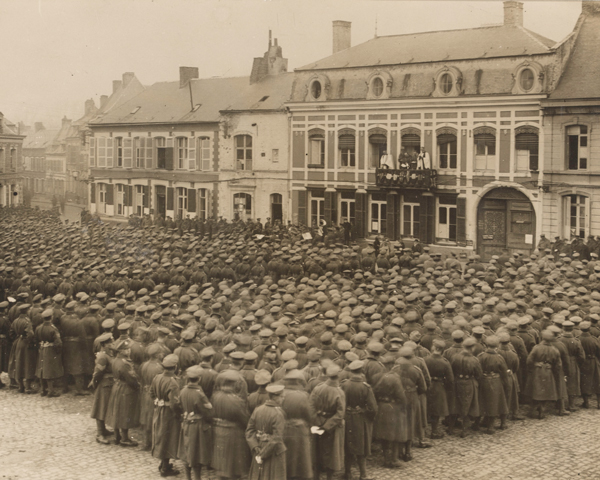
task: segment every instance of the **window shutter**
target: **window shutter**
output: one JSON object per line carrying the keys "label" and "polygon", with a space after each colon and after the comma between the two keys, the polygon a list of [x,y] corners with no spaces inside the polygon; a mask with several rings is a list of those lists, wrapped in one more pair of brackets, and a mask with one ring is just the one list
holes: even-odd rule
{"label": "window shutter", "polygon": [[106,204],[109,205],[113,205],[114,203],[114,185],[110,184],[106,184]]}
{"label": "window shutter", "polygon": [[192,171],[196,170],[196,139],[192,137],[188,139],[188,154],[189,166],[189,170]]}
{"label": "window shutter", "polygon": [[165,168],[168,170],[173,170],[174,168],[174,149],[175,148],[171,147],[165,149]]}
{"label": "window shutter", "polygon": [[98,139],[98,167],[106,167],[106,148],[107,142],[105,137],[101,137],[99,138]]}
{"label": "window shutter", "polygon": [[89,163],[90,167],[94,167],[96,164],[96,139],[90,136],[89,141]]}
{"label": "window shutter", "polygon": [[457,243],[462,245],[466,245],[466,198],[457,197],[456,202],[457,210],[456,208],[457,215]]}
{"label": "window shutter", "polygon": [[141,137],[137,139],[136,154],[137,156],[139,151],[139,168],[145,168],[146,163],[145,159],[146,151],[146,139],[145,137]]}
{"label": "window shutter", "polygon": [[196,194],[197,190],[195,189],[189,189],[187,190],[188,198],[188,206],[187,211],[191,213],[195,213],[196,211]]}
{"label": "window shutter", "polygon": [[143,186],[143,206],[146,208],[150,207],[149,206],[149,194],[150,194],[149,190],[149,186]]}
{"label": "window shutter", "polygon": [[129,200],[127,204],[129,207],[133,207],[133,200],[134,196],[133,191],[133,186],[131,185],[127,185],[126,188],[128,192],[128,200]]}
{"label": "window shutter", "polygon": [[438,135],[437,140],[439,145],[448,143],[455,142],[457,141],[456,136],[457,135],[451,134],[440,134],[442,135]]}
{"label": "window shutter", "polygon": [[145,164],[145,168],[155,168],[154,153],[152,138],[146,138],[146,143]]}
{"label": "window shutter", "polygon": [[355,136],[353,135],[346,134],[344,135],[340,135],[338,140],[338,144],[340,149],[355,149]]}
{"label": "window shutter", "polygon": [[199,141],[199,146],[201,162],[199,168],[204,171],[212,171],[212,159],[211,138],[200,138]]}
{"label": "window shutter", "polygon": [[114,163],[114,152],[113,145],[114,141],[113,138],[106,138],[106,166],[110,168],[112,168]]}
{"label": "window shutter", "polygon": [[90,202],[91,204],[95,204],[96,202],[96,187],[95,183],[91,183],[90,186]]}
{"label": "window shutter", "polygon": [[125,168],[131,168],[132,166],[132,156],[133,158],[132,149],[132,143],[133,143],[131,138],[124,138],[123,141],[123,164]]}
{"label": "window shutter", "polygon": [[175,189],[171,187],[167,187],[167,210],[174,210],[174,201]]}

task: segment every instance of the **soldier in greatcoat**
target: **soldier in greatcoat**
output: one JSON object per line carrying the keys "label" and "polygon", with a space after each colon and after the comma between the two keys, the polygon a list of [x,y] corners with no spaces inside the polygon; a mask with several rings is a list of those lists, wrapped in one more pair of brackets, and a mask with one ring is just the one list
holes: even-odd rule
{"label": "soldier in greatcoat", "polygon": [[316,475],[317,479],[320,471],[326,472],[328,480],[333,479],[334,474],[344,468],[344,446],[345,426],[344,421],[346,406],[344,393],[339,384],[338,377],[341,370],[338,365],[332,364],[326,369],[327,380],[317,385],[312,391],[310,398],[311,407],[315,411],[316,417],[315,425],[325,432],[321,435],[317,435],[315,440],[317,449],[316,468]]}
{"label": "soldier in greatcoat", "polygon": [[36,376],[40,379],[41,385],[41,395],[44,396],[54,397],[59,396],[55,382],[64,375],[61,352],[62,341],[58,329],[52,322],[52,309],[47,309],[42,313],[43,323],[37,327],[34,336],[34,340],[39,349],[36,372]]}
{"label": "soldier in greatcoat", "polygon": [[306,384],[305,377],[302,371],[295,369],[285,374],[284,381],[285,388],[282,408],[286,415],[286,424],[284,434],[284,442],[286,446],[286,458],[287,478],[297,480],[304,480],[313,478],[313,467],[310,427],[313,423],[314,413],[310,408],[309,395],[304,388]]}
{"label": "soldier in greatcoat", "polygon": [[590,396],[595,395],[598,400],[598,408],[600,408],[600,341],[590,334],[591,323],[586,321],[580,324],[581,333],[579,340],[585,353],[585,359],[581,367],[581,391],[583,398],[583,408],[589,408],[589,400]]}
{"label": "soldier in greatcoat", "polygon": [[351,477],[352,460],[355,456],[358,464],[361,480],[367,480],[366,459],[371,453],[371,445],[374,419],[377,412],[377,403],[371,387],[368,383],[364,381],[363,370],[365,363],[360,360],[355,360],[348,367],[351,372],[351,377],[341,383],[341,387],[344,392],[346,400],[345,433],[345,472],[347,478]]}
{"label": "soldier in greatcoat", "polygon": [[178,457],[183,461],[187,480],[191,480],[193,475],[193,480],[201,480],[201,466],[209,467],[212,459],[212,405],[199,384],[200,377],[202,373],[202,367],[196,365],[190,367],[186,370],[187,384],[180,392],[180,402],[183,413],[183,421],[181,429],[178,450]]}
{"label": "soldier in greatcoat", "polygon": [[447,359],[442,356],[445,346],[445,342],[440,339],[433,339],[431,346],[431,355],[424,358],[431,377],[431,386],[427,392],[427,407],[432,426],[431,439],[441,439],[444,435],[440,427],[440,421],[449,415],[449,409],[448,402],[454,402],[454,377],[450,363]]}
{"label": "soldier in greatcoat", "polygon": [[11,335],[13,339],[13,343],[9,360],[9,376],[17,382],[19,387],[18,392],[32,394],[36,392],[32,387],[32,382],[35,377],[36,363],[37,358],[34,341],[34,334],[30,320],[27,314],[31,304],[20,304],[18,310],[19,315],[13,322],[11,326]]}
{"label": "soldier in greatcoat", "polygon": [[285,414],[281,406],[283,398],[282,394],[285,387],[280,384],[272,384],[267,387],[269,399],[255,410],[251,416],[245,432],[246,438],[253,455],[248,477],[249,480],[276,480],[286,478],[287,474],[286,463],[286,447],[284,441],[284,435],[286,423]]}
{"label": "soldier in greatcoat", "polygon": [[90,385],[94,390],[94,400],[92,408],[91,417],[96,420],[97,430],[97,434],[96,439],[98,443],[106,444],[110,444],[109,436],[114,434],[106,429],[105,422],[114,381],[112,365],[114,359],[113,355],[112,336],[110,332],[105,332],[97,338],[98,343],[100,350],[96,355],[94,371]]}
{"label": "soldier in greatcoat", "polygon": [[162,361],[164,357],[164,352],[156,343],[147,347],[147,354],[150,359],[143,363],[140,370],[141,393],[140,398],[140,423],[145,433],[145,437],[144,441],[143,450],[150,451],[152,447],[152,428],[154,412],[154,401],[150,394],[150,388],[154,377],[164,372]]}
{"label": "soldier in greatcoat", "polygon": [[581,344],[580,340],[573,335],[573,331],[574,323],[566,320],[563,324],[564,333],[557,339],[564,344],[567,350],[568,355],[567,359],[569,364],[569,373],[567,377],[567,387],[569,410],[572,412],[576,410],[575,403],[575,398],[581,395],[580,382],[580,368],[585,360],[585,353]]}
{"label": "soldier in greatcoat", "polygon": [[486,351],[479,354],[477,358],[481,364],[482,372],[481,381],[479,387],[479,392],[481,415],[484,419],[484,424],[487,428],[485,434],[491,434],[495,433],[494,426],[494,421],[499,416],[501,421],[500,429],[507,429],[506,420],[508,413],[508,407],[506,399],[506,394],[509,388],[509,380],[507,372],[508,368],[504,359],[496,350],[499,345],[499,339],[495,336],[491,336],[484,339],[487,346]]}
{"label": "soldier in greatcoat", "polygon": [[171,458],[177,458],[181,425],[179,417],[181,412],[181,408],[179,400],[180,388],[175,373],[178,363],[178,356],[169,353],[162,361],[164,372],[155,376],[150,387],[150,395],[154,402],[154,410],[152,432],[152,456],[160,460],[159,470],[162,477],[178,475],[179,471],[175,469],[170,461]]}

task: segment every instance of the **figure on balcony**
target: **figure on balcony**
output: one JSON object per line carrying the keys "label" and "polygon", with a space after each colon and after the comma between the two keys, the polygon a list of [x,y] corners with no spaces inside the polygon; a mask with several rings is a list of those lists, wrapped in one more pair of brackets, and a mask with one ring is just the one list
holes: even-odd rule
{"label": "figure on balcony", "polygon": [[421,147],[421,151],[418,156],[417,159],[417,169],[431,169],[431,163],[430,156],[428,152],[426,152],[425,147]]}
{"label": "figure on balcony", "polygon": [[406,170],[410,169],[410,164],[411,160],[410,156],[406,150],[405,151],[405,147],[402,147],[401,152],[398,157],[398,161],[399,169]]}
{"label": "figure on balcony", "polygon": [[395,163],[395,161],[392,155],[388,154],[386,150],[383,150],[382,154],[380,158],[380,168],[385,168],[394,169],[396,168]]}

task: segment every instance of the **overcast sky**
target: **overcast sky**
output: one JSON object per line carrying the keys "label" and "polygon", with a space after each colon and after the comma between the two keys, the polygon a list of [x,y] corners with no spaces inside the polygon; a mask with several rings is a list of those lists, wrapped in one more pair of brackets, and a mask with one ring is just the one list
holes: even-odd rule
{"label": "overcast sky", "polygon": [[[352,21],[352,45],[361,43],[375,36],[376,23],[379,36],[427,31],[467,28],[503,23],[503,4],[496,1],[474,1],[276,0],[0,0],[0,36],[2,67],[0,78],[0,109],[9,120],[29,123],[42,120],[47,127],[58,126],[63,115],[76,120],[83,115],[83,104],[86,98],[94,98],[97,104],[100,95],[111,93],[113,79],[120,79],[123,72],[132,71],[144,85],[178,80],[178,66],[198,66],[201,76],[249,76],[253,57],[262,56],[266,49],[269,28],[278,39],[291,70],[332,54],[332,20]],[[557,42],[571,33],[581,9],[579,1],[526,1],[524,26]]]}

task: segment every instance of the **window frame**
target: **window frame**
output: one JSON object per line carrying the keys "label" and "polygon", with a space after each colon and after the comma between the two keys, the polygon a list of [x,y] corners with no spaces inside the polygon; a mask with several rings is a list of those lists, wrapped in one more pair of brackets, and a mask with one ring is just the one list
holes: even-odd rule
{"label": "window frame", "polygon": [[[591,205],[591,197],[587,195],[579,193],[570,193],[562,196],[562,206],[563,220],[562,224],[563,230],[563,237],[569,239],[578,237],[584,239],[588,237],[590,233],[591,219],[590,211]],[[571,213],[575,207],[576,213],[575,218]],[[582,205],[581,199],[584,199],[584,205]],[[580,223],[583,217],[583,225]],[[575,225],[572,224],[575,219]],[[572,232],[575,228],[575,234]],[[575,198],[575,203],[572,202]],[[583,212],[583,216],[580,214]]]}
{"label": "window frame", "polygon": [[[590,129],[589,125],[583,124],[576,124],[574,125],[567,125],[565,129],[565,169],[569,171],[585,171],[589,170],[590,152]],[[577,149],[576,168],[572,168],[573,165],[571,155],[571,138],[577,137]],[[576,128],[580,129],[578,134],[574,135],[568,131]],[[582,147],[585,149],[586,157],[582,156],[581,151]],[[581,133],[582,127],[585,129],[585,133]],[[582,144],[585,138],[585,145]]]}
{"label": "window frame", "polygon": [[[356,168],[356,133],[352,130],[347,130],[345,129],[338,132],[338,150],[339,164],[341,168]],[[353,147],[346,147],[344,148],[340,147],[340,142],[341,138],[346,136],[351,136],[354,138],[354,142]]]}
{"label": "window frame", "polygon": [[[233,194],[233,203],[234,217],[235,219],[246,220],[252,217],[252,194],[245,192],[237,192]],[[237,207],[239,205],[246,205],[243,211],[245,216],[243,219],[241,216],[242,210]]]}
{"label": "window frame", "polygon": [[121,168],[123,168],[124,157],[123,154],[123,137],[118,136],[120,137],[115,137],[114,142],[114,152],[116,164],[115,166]]}
{"label": "window frame", "polygon": [[[308,162],[307,166],[310,168],[324,168],[325,164],[325,141],[326,137],[324,132],[320,130],[318,131],[309,132],[308,137]],[[319,142],[318,153],[316,153],[317,148],[312,144],[315,144]],[[315,156],[318,156],[318,159],[315,159]]]}
{"label": "window frame", "polygon": [[188,137],[182,136],[176,137],[177,145],[177,170],[185,170],[189,169],[188,167],[189,145],[189,141]]}
{"label": "window frame", "polygon": [[[474,161],[473,170],[479,172],[487,172],[496,170],[497,154],[498,156],[497,134],[496,130],[488,127],[477,132],[474,129],[473,136],[473,159]],[[483,138],[483,142],[484,154],[479,154],[478,152],[480,145],[477,137],[493,136],[493,144],[494,152],[490,155],[489,150],[491,145],[485,142],[490,139]],[[485,162],[485,168],[478,168],[478,161],[481,162],[481,157],[483,157]]]}
{"label": "window frame", "polygon": [[[252,171],[253,155],[253,139],[252,135],[246,133],[242,133],[234,136],[234,140],[235,162],[236,170],[245,171]],[[238,143],[238,139],[243,139],[244,144],[240,146]],[[244,158],[239,158],[239,153],[242,152],[242,157]],[[248,139],[250,144],[248,146]]]}

